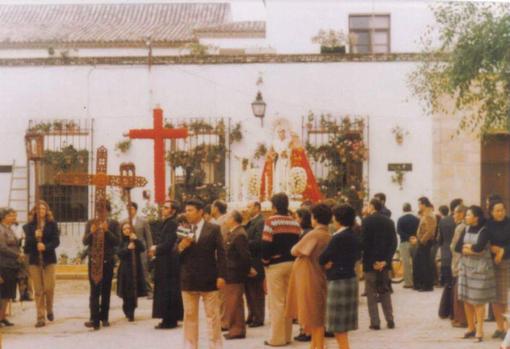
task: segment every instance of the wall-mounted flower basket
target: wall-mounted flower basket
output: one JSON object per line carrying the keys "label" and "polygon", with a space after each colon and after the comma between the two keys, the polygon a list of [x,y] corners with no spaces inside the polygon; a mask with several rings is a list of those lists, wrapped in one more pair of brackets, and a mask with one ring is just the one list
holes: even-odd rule
{"label": "wall-mounted flower basket", "polygon": [[346,52],[346,47],[344,46],[335,46],[333,47],[321,46],[320,52],[322,53],[320,54],[345,54]]}
{"label": "wall-mounted flower basket", "polygon": [[410,134],[409,133],[409,132],[403,129],[399,126],[397,126],[392,129],[392,134],[394,135],[396,143],[399,145],[402,145],[404,141],[404,137]]}
{"label": "wall-mounted flower basket", "polygon": [[405,178],[405,171],[399,170],[397,169],[394,173],[391,178],[392,182],[398,185],[400,190],[403,190],[403,185]]}
{"label": "wall-mounted flower basket", "polygon": [[124,154],[125,153],[130,150],[131,144],[131,139],[127,139],[129,140],[119,141],[115,146],[115,150],[120,153]]}
{"label": "wall-mounted flower basket", "polygon": [[321,29],[316,36],[312,37],[312,43],[319,44],[321,54],[346,54],[346,37],[342,30],[339,31],[331,29],[327,30]]}

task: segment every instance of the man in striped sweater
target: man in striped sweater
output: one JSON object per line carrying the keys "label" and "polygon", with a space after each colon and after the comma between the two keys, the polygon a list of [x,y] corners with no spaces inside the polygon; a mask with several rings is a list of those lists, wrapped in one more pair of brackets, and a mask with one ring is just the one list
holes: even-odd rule
{"label": "man in striped sweater", "polygon": [[285,193],[277,193],[271,198],[273,215],[266,220],[262,238],[262,255],[263,261],[266,267],[266,275],[269,298],[269,303],[271,322],[271,330],[269,339],[265,341],[265,345],[272,346],[282,346],[290,343],[292,334],[292,319],[285,316],[285,309],[288,285],[294,259],[290,252],[293,246],[298,242],[301,231],[299,224],[291,217],[288,209],[289,205],[289,199]]}

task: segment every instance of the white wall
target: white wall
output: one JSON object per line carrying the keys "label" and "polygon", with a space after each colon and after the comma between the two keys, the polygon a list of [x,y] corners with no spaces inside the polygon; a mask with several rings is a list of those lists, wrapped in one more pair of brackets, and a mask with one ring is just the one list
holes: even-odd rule
{"label": "white wall", "polygon": [[267,38],[270,45],[276,48],[279,53],[290,53],[319,52],[320,46],[312,43],[311,38],[317,34],[320,29],[327,29],[341,30],[347,35],[349,31],[348,19],[350,14],[391,14],[391,52],[419,52],[422,48],[418,43],[428,24],[434,24],[434,19],[429,9],[430,2],[422,1],[370,1],[364,0],[330,1],[301,1],[267,0]]}
{"label": "white wall", "polygon": [[[152,141],[134,141],[129,154],[114,156],[114,146],[130,128],[152,128],[152,108],[158,103],[165,110],[165,117],[229,117],[242,122],[245,130],[245,141],[233,150],[241,157],[249,157],[258,143],[270,140],[271,118],[282,116],[292,120],[296,131],[300,131],[301,117],[311,110],[317,114],[330,112],[334,115],[367,115],[370,120],[370,147],[369,178],[371,193],[382,190],[388,194],[389,207],[398,213],[403,201],[414,201],[418,195],[430,195],[432,188],[432,167],[431,120],[424,116],[417,102],[410,97],[406,84],[406,74],[414,67],[413,63],[354,63],[346,62],[317,64],[262,64],[197,66],[193,65],[153,66],[151,72],[145,66],[57,67],[0,67],[0,118],[10,128],[3,128],[1,133],[10,152],[0,152],[0,163],[10,163],[14,157],[24,160],[23,135],[28,119],[61,118],[95,118],[94,145],[106,145],[110,151],[109,172],[117,172],[119,163],[128,160],[136,162],[138,174],[148,177],[152,189],[153,168],[152,163]],[[260,73],[264,76],[263,95],[268,106],[265,130],[261,131],[258,121],[253,117],[250,104],[254,99],[257,89],[255,82]],[[406,177],[404,191],[391,182],[391,174],[387,170],[388,162],[412,162],[415,170]],[[396,146],[391,130],[398,124],[410,132],[403,146]],[[141,189],[135,192],[135,199],[140,201]],[[8,188],[3,186],[1,199]]]}

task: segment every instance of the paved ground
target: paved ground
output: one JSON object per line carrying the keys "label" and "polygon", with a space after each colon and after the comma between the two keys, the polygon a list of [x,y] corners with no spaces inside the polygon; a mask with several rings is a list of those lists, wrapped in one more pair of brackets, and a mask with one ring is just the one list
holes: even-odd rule
{"label": "paved ground", "polygon": [[[112,295],[111,327],[97,332],[90,331],[82,326],[88,315],[88,283],[83,281],[59,281],[57,285],[56,307],[55,312],[56,322],[39,330],[34,328],[35,309],[33,303],[24,303],[24,310],[18,302],[13,305],[14,314],[10,320],[17,325],[7,330],[3,329],[3,349],[27,349],[32,348],[45,349],[83,349],[87,348],[108,349],[135,349],[145,348],[156,349],[163,348],[167,349],[182,348],[182,329],[159,331],[152,329],[157,321],[150,318],[151,302],[143,298],[137,311],[135,323],[128,323],[122,315],[120,299],[116,295]],[[437,307],[441,291],[437,289],[431,293],[419,293],[402,289],[401,285],[396,285],[394,299],[397,329],[393,330],[384,329],[377,332],[368,330],[368,318],[365,298],[361,299],[360,314],[360,329],[351,333],[351,347],[360,349],[379,348],[402,348],[425,349],[436,348],[445,349],[478,348],[482,349],[499,348],[499,341],[491,340],[490,336],[495,328],[494,323],[486,323],[486,341],[477,345],[471,340],[462,340],[463,329],[452,329],[448,321],[437,319]],[[240,341],[230,341],[225,343],[225,349],[241,348],[246,349],[264,348],[262,343],[268,330],[267,326],[249,331],[247,339]],[[201,348],[207,348],[204,317],[201,315]],[[308,348],[307,344],[293,343],[290,348]],[[329,339],[327,348],[336,348],[334,341]]]}

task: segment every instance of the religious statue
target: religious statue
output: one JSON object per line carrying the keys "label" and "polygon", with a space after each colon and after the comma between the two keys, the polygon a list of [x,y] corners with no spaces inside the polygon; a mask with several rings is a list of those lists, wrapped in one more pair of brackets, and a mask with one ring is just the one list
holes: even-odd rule
{"label": "religious statue", "polygon": [[[306,173],[306,187],[302,195],[303,200],[319,201],[322,197],[314,175],[308,161],[305,150],[302,145],[297,134],[293,132],[287,132],[291,125],[280,120],[275,126],[277,137],[272,143],[267,153],[261,179],[261,187],[260,194],[261,200],[268,199],[275,193],[281,192],[290,193],[291,189],[289,181],[292,167],[302,167]],[[289,138],[288,133],[291,133]]]}
{"label": "religious statue", "polygon": [[306,173],[306,187],[302,194],[303,200],[309,200],[313,202],[317,202],[323,198],[322,193],[321,193],[315,177],[309,163],[305,150],[300,141],[299,137],[296,133],[292,133],[291,137],[290,148],[290,168],[299,167],[303,168]]}

